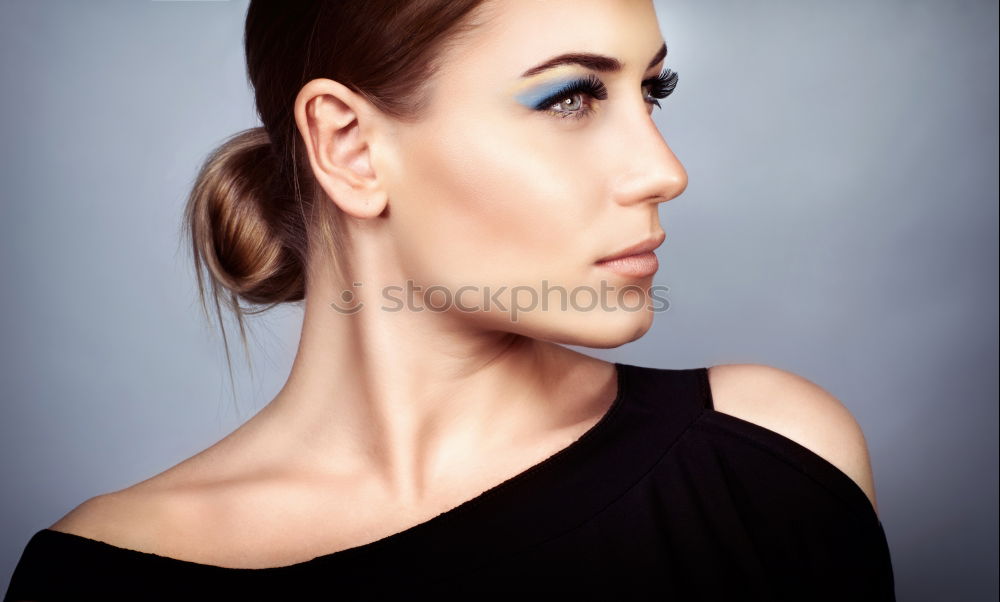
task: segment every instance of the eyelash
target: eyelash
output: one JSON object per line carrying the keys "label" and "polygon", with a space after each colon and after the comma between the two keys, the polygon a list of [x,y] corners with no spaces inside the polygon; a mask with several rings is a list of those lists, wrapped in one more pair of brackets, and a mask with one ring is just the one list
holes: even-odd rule
{"label": "eyelash", "polygon": [[[576,119],[582,119],[591,113],[592,109],[586,108],[574,111],[565,111],[551,110],[551,106],[561,102],[567,98],[580,94],[585,94],[598,100],[605,100],[608,95],[606,85],[595,75],[591,74],[584,78],[572,82],[546,99],[538,103],[536,110],[547,112],[561,118]],[[658,107],[661,106],[657,99],[663,99],[669,96],[675,89],[678,79],[677,73],[668,68],[655,77],[643,81],[642,85],[651,87],[650,96],[654,99],[650,103]]]}

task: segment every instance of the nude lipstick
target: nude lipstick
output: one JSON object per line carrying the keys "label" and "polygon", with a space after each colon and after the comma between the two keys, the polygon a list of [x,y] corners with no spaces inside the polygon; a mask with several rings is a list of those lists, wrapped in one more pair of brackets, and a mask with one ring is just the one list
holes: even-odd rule
{"label": "nude lipstick", "polygon": [[665,240],[665,233],[661,231],[656,235],[608,256],[602,258],[595,262],[596,265],[624,276],[638,278],[652,276],[659,268],[658,260],[653,251]]}

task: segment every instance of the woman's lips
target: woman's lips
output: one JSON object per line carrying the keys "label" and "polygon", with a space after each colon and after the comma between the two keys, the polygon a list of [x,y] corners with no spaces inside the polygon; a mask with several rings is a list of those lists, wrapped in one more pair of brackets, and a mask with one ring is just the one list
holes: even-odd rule
{"label": "woman's lips", "polygon": [[599,262],[595,264],[625,276],[636,277],[646,277],[654,274],[659,268],[657,256],[652,252],[642,253]]}

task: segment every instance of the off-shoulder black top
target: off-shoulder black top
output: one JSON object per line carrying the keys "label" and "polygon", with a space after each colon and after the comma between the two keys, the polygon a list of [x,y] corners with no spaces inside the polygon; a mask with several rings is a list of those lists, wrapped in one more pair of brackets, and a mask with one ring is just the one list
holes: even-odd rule
{"label": "off-shoulder black top", "polygon": [[521,473],[434,518],[379,540],[286,566],[257,569],[219,567],[131,550],[72,534],[42,528],[26,543],[3,601],[98,600],[373,600],[428,595],[438,599],[510,598],[514,599],[701,600],[886,601],[895,600],[892,563],[883,525],[863,490],[834,464],[783,435],[713,408],[707,368],[663,369],[616,363],[619,393],[607,413],[575,442]]}

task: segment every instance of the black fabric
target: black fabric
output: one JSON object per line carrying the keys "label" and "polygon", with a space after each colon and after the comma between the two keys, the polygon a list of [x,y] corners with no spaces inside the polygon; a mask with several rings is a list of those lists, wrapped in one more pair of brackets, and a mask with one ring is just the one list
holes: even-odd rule
{"label": "black fabric", "polygon": [[236,569],[200,564],[122,548],[75,535],[42,528],[26,543],[4,601],[32,600],[373,600],[425,593],[437,599],[534,596],[693,601],[705,600],[884,601],[895,600],[891,559],[883,526],[865,494],[849,476],[809,449],[773,431],[713,409],[707,368],[661,369],[617,363],[618,395],[602,419],[568,447],[482,494],[423,523],[377,541],[288,566],[262,569]]}

